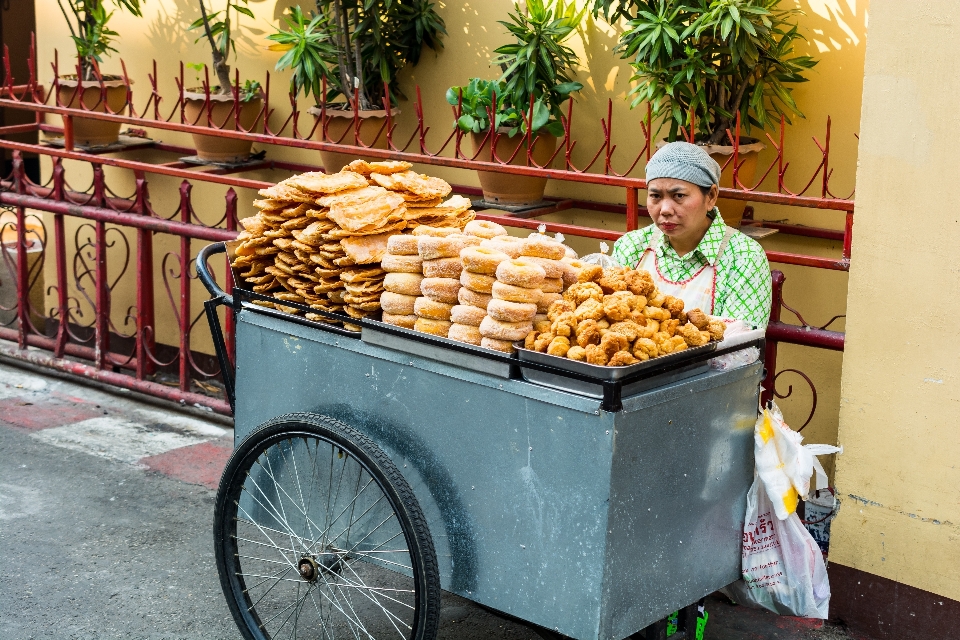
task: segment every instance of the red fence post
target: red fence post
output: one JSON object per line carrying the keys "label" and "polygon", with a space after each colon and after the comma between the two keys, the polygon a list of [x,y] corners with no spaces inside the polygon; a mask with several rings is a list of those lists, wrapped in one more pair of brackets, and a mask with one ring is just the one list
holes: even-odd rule
{"label": "red fence post", "polygon": [[[238,227],[237,210],[237,195],[233,188],[229,188],[225,197],[226,203],[226,210],[225,217],[227,229],[231,231],[236,231]],[[228,357],[231,362],[235,362],[235,342],[234,317],[231,309],[224,307],[225,319],[225,340],[228,353]],[[233,275],[229,257],[227,257],[225,267],[225,283],[224,290],[231,293],[233,286]]]}
{"label": "red fence post", "polygon": [[[180,302],[179,325],[180,336],[179,353],[179,387],[181,391],[190,391],[190,363],[189,359],[191,315],[190,308],[190,283],[189,270],[191,243],[189,238],[181,235],[179,260],[180,272]],[[185,180],[180,187],[180,207],[181,221],[188,224],[191,222],[191,209],[190,198],[192,186]]]}
{"label": "red fence post", "polygon": [[[107,275],[107,253],[106,230],[105,222],[99,220],[95,222],[95,355],[95,364],[98,369],[104,369],[109,349],[110,304],[109,301],[109,285]],[[105,202],[105,183],[103,167],[96,163],[93,167],[94,177],[94,201],[96,206],[102,207]]]}
{"label": "red fence post", "polygon": [[[54,213],[54,246],[59,323],[55,341],[54,354],[56,358],[62,358],[64,354],[69,335],[68,331],[69,319],[69,295],[67,277],[65,227],[64,215],[60,213]],[[65,197],[64,190],[64,170],[61,158],[56,158],[54,162],[53,175],[53,198],[58,201],[63,201]]]}
{"label": "red fence post", "polygon": [[[762,384],[761,403],[765,407],[774,398],[778,342],[767,337],[765,352],[765,363],[766,374]],[[770,319],[770,323],[780,322],[782,307],[782,290],[785,277],[781,271],[772,269],[772,299]]]}
{"label": "red fence post", "polygon": [[626,230],[629,232],[637,229],[639,224],[638,218],[639,216],[638,189],[629,186],[626,190]]}
{"label": "red fence post", "polygon": [[[154,353],[155,337],[153,270],[153,231],[141,228],[137,228],[137,337],[136,341],[137,357],[136,377],[142,380],[145,376],[153,373],[155,369],[152,360],[148,357],[148,353]],[[148,197],[147,184],[144,172],[136,172],[136,200],[135,209],[140,215],[150,216]]]}
{"label": "red fence post", "polygon": [[[26,231],[25,222],[25,209],[22,205],[16,208],[16,278],[18,331],[18,346],[22,350],[27,348],[27,335],[29,324],[29,285]],[[15,151],[13,155],[13,176],[17,193],[22,195],[25,191],[25,171],[21,154]]]}

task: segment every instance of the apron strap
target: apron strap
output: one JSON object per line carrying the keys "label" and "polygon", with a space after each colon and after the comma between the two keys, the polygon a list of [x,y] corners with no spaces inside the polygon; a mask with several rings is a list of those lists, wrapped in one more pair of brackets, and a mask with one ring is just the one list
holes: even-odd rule
{"label": "apron strap", "polygon": [[732,238],[738,231],[729,226],[725,226],[725,233],[720,245],[715,259],[710,264],[710,266],[715,267]]}

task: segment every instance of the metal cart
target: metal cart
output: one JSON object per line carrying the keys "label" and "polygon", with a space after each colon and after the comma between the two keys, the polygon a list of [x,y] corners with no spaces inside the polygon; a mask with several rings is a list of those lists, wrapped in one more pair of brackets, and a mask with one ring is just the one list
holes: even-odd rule
{"label": "metal cart", "polygon": [[[619,378],[556,367],[546,355],[542,360],[518,358],[365,319],[358,333],[252,304],[265,297],[236,287],[230,296],[217,286],[206,263],[211,255],[225,251],[223,243],[206,246],[197,259],[198,274],[213,297],[205,303],[235,420],[236,449],[225,469],[217,495],[214,531],[218,571],[231,610],[245,638],[436,638],[442,589],[534,626],[542,636],[619,640],[640,632],[648,640],[666,637],[666,616],[680,609],[681,636],[691,638],[698,600],[740,577],[741,536],[747,491],[753,479],[752,443],[763,361],[725,371],[708,368],[707,359],[739,349],[763,346],[761,339],[730,347],[683,352],[628,368]],[[235,388],[216,309],[225,304],[236,320]]]}

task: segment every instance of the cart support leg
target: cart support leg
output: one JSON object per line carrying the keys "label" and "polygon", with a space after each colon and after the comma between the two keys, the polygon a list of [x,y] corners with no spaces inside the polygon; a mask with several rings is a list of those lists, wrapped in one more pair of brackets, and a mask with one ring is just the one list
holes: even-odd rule
{"label": "cart support leg", "polygon": [[665,618],[648,626],[644,631],[644,636],[645,640],[667,640],[667,621]]}
{"label": "cart support leg", "polygon": [[616,412],[622,410],[621,393],[622,384],[618,381],[603,381],[603,399],[601,407],[604,411],[611,412]]}
{"label": "cart support leg", "polygon": [[[223,379],[226,394],[232,411],[235,411],[235,397],[233,369],[228,357],[222,329],[217,314],[217,307],[222,301],[216,298],[205,300],[204,305]],[[232,310],[228,307],[228,313]]]}

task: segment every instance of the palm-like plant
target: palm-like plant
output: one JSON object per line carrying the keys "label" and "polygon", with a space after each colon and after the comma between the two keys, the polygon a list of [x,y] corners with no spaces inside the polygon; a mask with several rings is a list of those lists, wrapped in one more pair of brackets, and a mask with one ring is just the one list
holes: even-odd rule
{"label": "palm-like plant", "polygon": [[802,37],[795,20],[802,12],[797,9],[780,9],[780,0],[593,0],[594,13],[603,13],[608,20],[628,18],[628,29],[621,37],[618,49],[624,59],[631,59],[636,85],[631,91],[633,106],[646,102],[652,106],[654,116],[665,116],[670,127],[669,140],[677,139],[679,128],[695,120],[697,141],[720,145],[739,114],[746,133],[753,127],[764,128],[782,117],[803,116],[792,95],[792,84],[807,81],[803,74],[818,63],[813,57],[794,54],[794,42]]}
{"label": "palm-like plant", "polygon": [[[316,12],[308,17],[297,7],[291,7],[286,26],[267,38],[275,43],[270,49],[286,52],[277,63],[277,69],[293,68],[291,91],[312,95],[318,100],[333,100],[341,96],[351,103],[356,92],[360,110],[382,109],[384,105],[384,83],[389,88],[391,101],[401,94],[397,79],[399,71],[409,63],[418,64],[424,45],[438,52],[443,47],[441,38],[446,32],[444,22],[436,12],[433,3],[424,0],[316,0]],[[328,91],[326,96],[322,96],[321,81],[326,78]]]}
{"label": "palm-like plant", "polygon": [[[80,59],[82,81],[90,81],[96,79],[95,68],[103,61],[103,57],[117,51],[112,45],[113,41],[119,34],[108,27],[108,23],[115,11],[107,11],[104,0],[57,0],[60,9],[66,21]],[[134,16],[142,17],[140,0],[112,0],[114,7],[128,11]]]}

